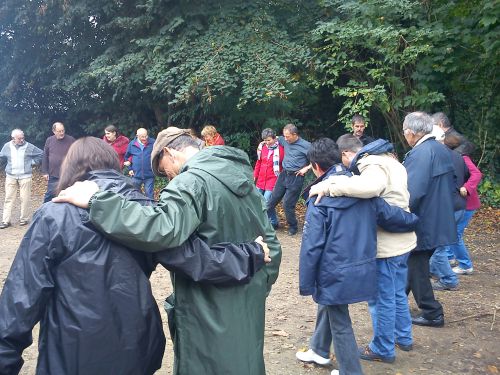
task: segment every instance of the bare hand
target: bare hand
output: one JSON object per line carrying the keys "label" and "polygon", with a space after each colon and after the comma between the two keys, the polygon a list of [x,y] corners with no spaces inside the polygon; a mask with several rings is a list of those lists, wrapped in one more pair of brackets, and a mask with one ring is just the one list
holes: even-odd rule
{"label": "bare hand", "polygon": [[128,161],[124,161],[123,165],[126,166],[130,166],[131,164],[131,162],[127,160]]}
{"label": "bare hand", "polygon": [[43,175],[43,176],[46,182],[47,181],[48,183],[49,177],[49,176],[50,175],[47,174]]}
{"label": "bare hand", "polygon": [[258,236],[254,241],[262,246],[264,253],[264,259],[265,263],[270,263],[271,261],[271,259],[269,255],[270,251],[266,243],[263,241],[263,237],[262,236]]}
{"label": "bare hand", "polygon": [[99,187],[95,182],[91,181],[84,181],[82,182],[77,182],[73,185],[61,191],[58,196],[52,199],[53,202],[59,203],[66,202],[82,208],[88,208],[89,201],[93,194],[99,191]]}
{"label": "bare hand", "polygon": [[133,177],[134,175],[134,171],[133,170],[129,170],[128,175],[129,173],[129,176]]}
{"label": "bare hand", "polygon": [[466,188],[463,185],[460,189],[460,194],[462,197],[466,197],[468,193]]}
{"label": "bare hand", "polygon": [[304,167],[299,170],[295,173],[298,176],[304,176],[310,168],[310,165],[308,165]]}
{"label": "bare hand", "polygon": [[325,197],[325,194],[323,190],[320,186],[320,184],[316,184],[311,187],[309,191],[309,198],[316,195],[317,197],[314,203],[314,205],[317,205],[321,200],[324,195]]}

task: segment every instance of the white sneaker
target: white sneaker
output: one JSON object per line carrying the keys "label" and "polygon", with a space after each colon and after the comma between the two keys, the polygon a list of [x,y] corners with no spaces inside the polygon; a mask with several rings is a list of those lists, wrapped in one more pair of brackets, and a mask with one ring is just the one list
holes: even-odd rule
{"label": "white sneaker", "polygon": [[333,371],[332,369],[331,375],[339,375],[339,373],[340,375],[339,370],[335,369]]}
{"label": "white sneaker", "polygon": [[455,274],[464,275],[471,275],[473,272],[473,268],[464,269],[458,266],[454,267],[453,266],[452,270]]}
{"label": "white sneaker", "polygon": [[313,362],[319,365],[327,365],[331,364],[331,360],[329,358],[325,358],[317,354],[311,349],[307,350],[309,351],[304,352],[300,351],[296,353],[296,358],[301,361],[306,362]]}

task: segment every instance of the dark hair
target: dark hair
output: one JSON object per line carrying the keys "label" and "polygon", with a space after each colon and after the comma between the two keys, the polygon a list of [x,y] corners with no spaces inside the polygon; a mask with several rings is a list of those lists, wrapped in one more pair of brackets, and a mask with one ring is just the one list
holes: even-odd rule
{"label": "dark hair", "polygon": [[120,164],[118,156],[115,150],[109,145],[101,139],[93,137],[84,137],[77,140],[72,144],[67,153],[62,164],[60,177],[57,189],[57,193],[79,181],[87,179],[88,172],[95,170],[113,170],[120,171]]}
{"label": "dark hair", "polygon": [[451,149],[455,149],[460,146],[463,142],[463,137],[455,133],[449,133],[445,135],[444,140],[444,144],[450,148]]}
{"label": "dark hair", "polygon": [[199,149],[199,146],[196,140],[191,137],[191,136],[187,134],[183,134],[174,139],[174,140],[165,146],[166,147],[174,149],[178,151],[181,151],[190,146],[194,147],[198,149]]}
{"label": "dark hair", "polygon": [[364,125],[365,121],[364,117],[358,114],[357,114],[353,116],[351,121],[353,126],[356,123],[363,123]]}
{"label": "dark hair", "polygon": [[336,144],[337,144],[340,151],[341,152],[346,151],[357,152],[363,147],[363,143],[356,137],[352,134],[344,134],[338,138]]}
{"label": "dark hair", "polygon": [[328,138],[320,138],[320,139],[312,143],[308,152],[308,158],[311,164],[319,166],[323,171],[327,170],[331,167],[336,164],[341,163],[341,154],[337,145],[332,139]]}
{"label": "dark hair", "polygon": [[119,132],[118,133],[118,128],[114,125],[111,124],[111,125],[106,126],[105,131],[106,132],[112,132],[116,133],[117,136]]}
{"label": "dark hair", "polygon": [[462,155],[471,156],[471,155],[475,150],[475,145],[471,142],[467,140],[464,140],[459,146],[454,149],[454,150]]}

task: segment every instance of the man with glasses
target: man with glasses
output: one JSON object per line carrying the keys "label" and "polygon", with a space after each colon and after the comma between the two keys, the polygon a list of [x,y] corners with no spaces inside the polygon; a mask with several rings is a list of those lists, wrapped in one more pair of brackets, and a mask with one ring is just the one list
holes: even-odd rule
{"label": "man with glasses", "polygon": [[0,225],[0,229],[5,229],[11,225],[11,215],[12,207],[15,201],[17,189],[19,188],[21,206],[20,219],[19,224],[23,226],[29,223],[30,212],[30,200],[32,180],[32,166],[40,164],[42,157],[42,150],[32,144],[25,141],[23,130],[18,129],[14,129],[11,134],[12,140],[4,145],[0,152],[0,169],[5,169],[6,174],[5,183],[5,199],[2,222]]}

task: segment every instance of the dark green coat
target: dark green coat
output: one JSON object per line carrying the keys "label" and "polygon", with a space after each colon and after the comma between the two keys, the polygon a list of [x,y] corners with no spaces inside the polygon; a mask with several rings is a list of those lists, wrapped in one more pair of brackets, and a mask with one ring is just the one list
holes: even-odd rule
{"label": "dark green coat", "polygon": [[195,232],[210,245],[221,241],[238,242],[252,241],[259,235],[263,236],[271,251],[272,262],[256,274],[248,285],[233,287],[218,287],[196,283],[174,274],[174,327],[175,375],[261,375],[265,374],[263,355],[265,312],[265,299],[277,277],[281,258],[281,247],[267,217],[263,198],[254,187],[251,165],[246,154],[238,149],[224,146],[214,146],[203,150],[192,157],[183,167],[181,171],[161,193],[159,207],[143,207],[133,202],[124,201],[117,195],[107,192],[100,193],[91,206],[91,219],[94,224],[113,239],[135,249],[152,252],[179,245]]}

